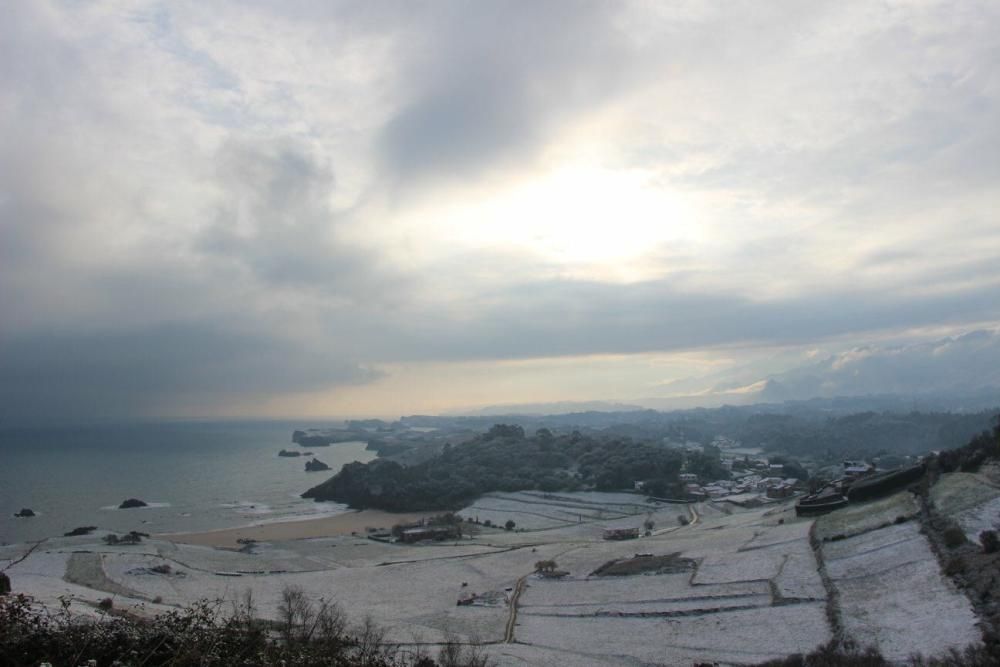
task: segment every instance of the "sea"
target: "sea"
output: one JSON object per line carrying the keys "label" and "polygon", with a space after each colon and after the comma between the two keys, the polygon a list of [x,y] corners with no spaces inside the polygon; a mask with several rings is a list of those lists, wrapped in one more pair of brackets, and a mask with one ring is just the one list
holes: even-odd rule
{"label": "sea", "polygon": [[[372,460],[376,454],[365,449],[367,443],[358,441],[306,449],[290,442],[294,429],[321,428],[331,424],[269,421],[171,422],[20,428],[0,428],[0,544],[23,543],[61,535],[81,525],[122,532],[167,533],[200,531],[331,516],[348,510],[340,503],[310,501],[299,497],[301,493],[331,476],[347,462]],[[332,469],[327,472],[304,472],[304,463],[312,457],[278,457],[282,449],[311,451]],[[122,510],[117,507],[128,497],[146,501],[148,507]],[[24,507],[36,513],[31,519],[14,517]]]}

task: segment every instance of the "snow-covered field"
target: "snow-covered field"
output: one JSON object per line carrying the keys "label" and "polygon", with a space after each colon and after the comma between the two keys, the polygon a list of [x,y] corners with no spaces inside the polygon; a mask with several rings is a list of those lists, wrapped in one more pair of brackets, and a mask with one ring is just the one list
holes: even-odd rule
{"label": "snow-covered field", "polygon": [[819,517],[816,521],[816,537],[825,540],[834,537],[841,537],[860,534],[896,522],[899,518],[910,519],[920,511],[917,502],[910,492],[903,491],[885,498],[868,502],[852,504],[847,507]]}
{"label": "snow-covered field", "polygon": [[[509,518],[525,531],[484,530],[472,539],[421,545],[385,544],[354,535],[256,544],[246,553],[149,539],[136,546],[108,547],[96,536],[52,540],[10,571],[16,590],[26,590],[53,607],[66,594],[91,613],[96,601],[113,595],[117,607],[135,607],[148,613],[205,598],[237,600],[250,590],[260,616],[275,617],[283,588],[298,586],[312,596],[336,599],[355,621],[367,615],[388,629],[390,640],[406,644],[442,642],[446,632],[488,643],[487,650],[501,665],[585,665],[690,664],[697,661],[747,665],[796,652],[808,652],[832,637],[826,614],[827,595],[810,542],[811,521],[795,518],[791,502],[751,509],[645,504],[634,494],[553,494],[520,493],[487,495],[461,513],[466,516]],[[875,643],[894,658],[915,650],[963,645],[978,638],[968,603],[943,580],[914,521],[824,544],[828,572],[837,584],[847,631],[863,643]],[[693,562],[690,569],[668,573],[602,577],[593,574],[603,563],[640,554],[678,555]],[[603,541],[602,528],[614,525],[641,526],[646,519],[654,521],[653,536],[623,541]],[[567,576],[548,580],[533,573],[537,561],[552,559]],[[456,606],[461,595],[499,593],[490,605]],[[0,567],[24,550],[18,547],[0,547]],[[521,580],[524,586],[515,611],[508,602]],[[894,499],[883,514],[895,514],[899,501]],[[505,642],[513,619],[513,642]],[[169,564],[168,574],[151,570]],[[678,516],[695,521],[680,526]]]}
{"label": "snow-covered field", "polygon": [[978,542],[979,533],[984,530],[1000,530],[1000,490],[988,479],[981,475],[966,473],[951,473],[942,476],[941,480],[932,488],[931,499],[938,510],[956,520],[971,541]]}
{"label": "snow-covered field", "polygon": [[632,618],[600,617],[578,618],[526,616],[518,628],[517,640],[536,646],[563,651],[567,655],[564,664],[573,664],[577,655],[592,659],[602,656],[617,658],[629,657],[646,664],[681,665],[715,661],[730,664],[751,664],[797,652],[808,652],[829,639],[823,603],[803,604],[672,617]]}
{"label": "snow-covered field", "polygon": [[588,522],[610,522],[656,510],[658,505],[644,502],[643,496],[633,494],[581,492],[550,494],[526,492],[487,494],[459,512],[462,517],[477,519],[480,523],[487,521],[502,526],[507,520],[514,520],[518,528],[529,530],[540,530]]}
{"label": "snow-covered field", "polygon": [[952,648],[960,649],[981,639],[975,616],[967,598],[942,576],[935,556],[916,522],[908,522],[875,530],[839,541],[824,543],[823,550],[827,571],[839,593],[839,604],[846,633],[861,646],[876,646],[887,659],[904,663],[911,654],[938,655]]}

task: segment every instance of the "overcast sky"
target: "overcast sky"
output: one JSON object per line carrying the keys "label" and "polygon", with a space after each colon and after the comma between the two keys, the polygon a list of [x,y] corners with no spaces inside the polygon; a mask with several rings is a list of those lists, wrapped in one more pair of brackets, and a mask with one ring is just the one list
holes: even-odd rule
{"label": "overcast sky", "polygon": [[44,417],[394,415],[500,403],[653,397],[680,381],[748,367],[775,373],[862,345],[899,345],[998,327],[1000,302],[1000,4],[994,2],[412,2],[37,2],[6,4],[0,27],[0,419]]}

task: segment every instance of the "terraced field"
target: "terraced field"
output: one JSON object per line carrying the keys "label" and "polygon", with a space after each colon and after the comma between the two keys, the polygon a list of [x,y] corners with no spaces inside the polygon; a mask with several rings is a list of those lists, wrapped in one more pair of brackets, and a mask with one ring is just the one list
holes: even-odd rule
{"label": "terraced field", "polygon": [[[10,571],[15,580],[29,581],[42,602],[57,606],[59,595],[68,595],[88,609],[103,596],[116,596],[116,605],[147,613],[204,598],[234,600],[251,590],[260,615],[275,618],[282,589],[291,584],[314,596],[337,599],[355,618],[366,614],[388,629],[388,639],[404,646],[419,644],[432,651],[450,632],[467,641],[483,642],[498,665],[588,665],[691,664],[696,661],[740,666],[797,652],[807,652],[833,638],[828,593],[811,540],[814,521],[796,518],[790,502],[749,509],[702,504],[693,507],[646,503],[633,494],[489,494],[461,512],[466,517],[513,519],[521,531],[490,530],[446,544],[386,544],[355,535],[258,544],[244,552],[149,540],[136,547],[106,547],[99,536],[57,539]],[[899,661],[913,651],[936,652],[978,640],[975,619],[966,599],[943,579],[915,520],[895,525],[895,517],[914,512],[912,500],[899,496],[822,517],[814,528],[818,536],[852,536],[822,543],[822,557],[839,602],[836,616],[846,635]],[[608,577],[594,572],[610,561],[639,562],[649,557],[653,563],[679,562],[684,566]],[[653,520],[653,535],[625,541],[604,541],[601,532],[607,526],[639,526]],[[559,577],[535,574],[536,562],[555,560]],[[169,574],[155,573],[153,566],[170,565]],[[0,549],[0,566],[14,549]],[[473,604],[459,607],[457,600],[474,596]],[[640,572],[642,567],[623,567],[621,572]]]}

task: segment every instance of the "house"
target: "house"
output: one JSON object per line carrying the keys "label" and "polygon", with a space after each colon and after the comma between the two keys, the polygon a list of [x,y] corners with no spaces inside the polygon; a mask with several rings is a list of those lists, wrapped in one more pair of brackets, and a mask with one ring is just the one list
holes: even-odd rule
{"label": "house", "polygon": [[401,542],[411,543],[426,540],[442,540],[460,537],[460,531],[456,526],[446,525],[439,526],[429,526],[409,528],[403,530],[399,538]]}
{"label": "house", "polygon": [[874,466],[865,461],[851,460],[846,460],[843,462],[844,476],[859,476],[864,475],[874,470]]}
{"label": "house", "polygon": [[688,497],[694,498],[698,498],[703,499],[708,497],[708,495],[705,491],[704,488],[697,484],[692,484],[690,483],[685,485],[685,492]]}
{"label": "house", "polygon": [[711,498],[720,498],[730,494],[730,490],[716,484],[704,486],[703,491]]}
{"label": "house", "polygon": [[793,490],[791,486],[783,484],[770,487],[766,490],[766,498],[777,499],[786,498],[793,495]]}

